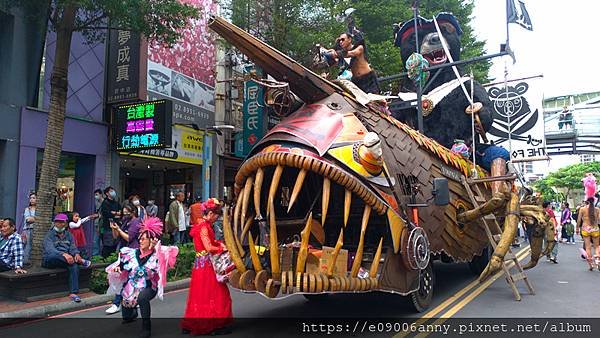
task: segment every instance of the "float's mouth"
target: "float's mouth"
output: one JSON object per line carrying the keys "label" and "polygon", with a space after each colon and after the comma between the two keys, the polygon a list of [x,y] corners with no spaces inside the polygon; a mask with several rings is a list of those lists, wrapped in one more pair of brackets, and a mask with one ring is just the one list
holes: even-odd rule
{"label": "float's mouth", "polygon": [[[324,158],[299,148],[288,148],[284,151],[268,151],[269,147],[246,160],[240,168],[236,177],[236,202],[232,215],[233,221],[228,221],[226,227],[233,225],[227,246],[236,247],[242,258],[245,254],[245,247],[253,261],[253,270],[242,268],[242,277],[233,277],[242,290],[256,290],[270,297],[276,297],[281,286],[283,293],[298,292],[316,293],[334,291],[368,291],[378,288],[377,270],[382,252],[382,244],[389,245],[389,229],[387,225],[388,207],[382,198],[356,176]],[[344,251],[356,253],[350,270],[344,261],[340,273],[324,272],[322,264],[316,263],[317,271],[309,269],[307,255],[310,250],[325,251],[325,246],[339,251],[343,247]],[[295,237],[302,238],[297,260],[286,259],[284,254],[285,244],[292,245]],[[254,245],[264,246],[269,252],[269,262],[261,263],[253,251]],[[371,262],[371,274],[365,277],[358,274],[364,261]],[[336,281],[329,288],[325,286],[330,279]],[[340,261],[333,260],[337,264],[328,264],[338,269]],[[254,285],[248,284],[249,278],[254,278]]]}
{"label": "float's mouth", "polygon": [[[288,213],[305,209],[309,206],[299,204],[314,202],[321,190],[321,205],[322,221],[326,220],[333,190],[344,190],[345,201],[349,204],[344,206],[345,214],[344,222],[346,224],[351,201],[358,197],[362,203],[381,216],[387,211],[387,207],[375,193],[356,177],[338,166],[329,162],[322,158],[318,158],[305,154],[298,154],[287,152],[264,152],[253,156],[244,162],[240,168],[236,177],[235,184],[237,196],[237,202],[248,216],[251,211],[257,216],[267,215],[271,203],[278,203],[274,208],[282,208]],[[249,199],[254,200],[251,207]],[[244,216],[237,221],[245,220]]]}
{"label": "float's mouth", "polygon": [[444,48],[440,49],[439,49],[426,53],[423,54],[423,57],[428,60],[429,64],[432,65],[442,64],[446,62],[447,61],[447,57],[443,49]]}

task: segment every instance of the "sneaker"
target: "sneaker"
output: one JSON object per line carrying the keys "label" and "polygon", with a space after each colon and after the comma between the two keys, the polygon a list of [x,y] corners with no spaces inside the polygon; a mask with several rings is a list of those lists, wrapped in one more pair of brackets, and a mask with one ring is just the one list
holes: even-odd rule
{"label": "sneaker", "polygon": [[72,294],[68,296],[70,297],[70,298],[73,302],[77,303],[81,302],[81,298],[77,295],[76,294]]}
{"label": "sneaker", "polygon": [[90,260],[86,260],[84,259],[81,264],[83,267],[88,268],[91,266],[92,262]]}
{"label": "sneaker", "polygon": [[557,259],[555,258],[551,258],[551,260],[554,264],[558,264]]}
{"label": "sneaker", "polygon": [[112,314],[114,314],[120,311],[121,310],[121,306],[119,305],[112,304],[109,308],[105,310],[105,313],[109,315]]}

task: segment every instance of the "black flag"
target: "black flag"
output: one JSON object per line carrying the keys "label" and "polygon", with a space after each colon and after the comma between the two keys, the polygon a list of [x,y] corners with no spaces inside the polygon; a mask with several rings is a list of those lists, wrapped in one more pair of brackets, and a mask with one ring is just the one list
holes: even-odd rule
{"label": "black flag", "polygon": [[[516,23],[528,30],[532,31],[532,24],[527,10],[523,1],[521,0],[507,0],[507,23]],[[518,1],[518,5],[514,2]]]}

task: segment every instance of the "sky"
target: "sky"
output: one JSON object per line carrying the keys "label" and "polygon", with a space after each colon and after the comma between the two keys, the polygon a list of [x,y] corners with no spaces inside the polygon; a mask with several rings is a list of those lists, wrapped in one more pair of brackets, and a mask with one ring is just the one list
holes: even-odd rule
{"label": "sky", "polygon": [[[493,65],[490,71],[490,77],[503,81],[505,64],[508,70],[508,78],[512,79],[542,74],[544,97],[549,98],[564,95],[600,91],[600,66],[597,59],[600,55],[600,41],[598,37],[599,27],[594,25],[600,20],[600,1],[590,0],[524,0],[532,22],[533,31],[529,31],[514,23],[509,24],[510,47],[515,52],[516,62],[513,66],[511,57],[507,56],[493,59]],[[475,5],[472,24],[478,39],[486,41],[487,54],[499,53],[500,44],[506,42],[506,0],[474,0]]]}

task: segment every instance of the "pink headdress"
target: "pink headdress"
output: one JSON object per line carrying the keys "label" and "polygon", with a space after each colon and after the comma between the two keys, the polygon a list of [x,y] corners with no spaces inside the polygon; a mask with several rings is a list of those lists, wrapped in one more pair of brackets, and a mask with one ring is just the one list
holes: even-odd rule
{"label": "pink headdress", "polygon": [[215,198],[209,198],[209,199],[202,203],[201,205],[202,213],[206,212],[204,211],[207,210],[214,210],[222,206],[219,200]]}
{"label": "pink headdress", "polygon": [[142,233],[147,233],[149,237],[154,238],[159,238],[162,236],[163,228],[163,224],[161,220],[157,217],[148,217],[143,220],[142,225],[140,231],[140,237]]}

